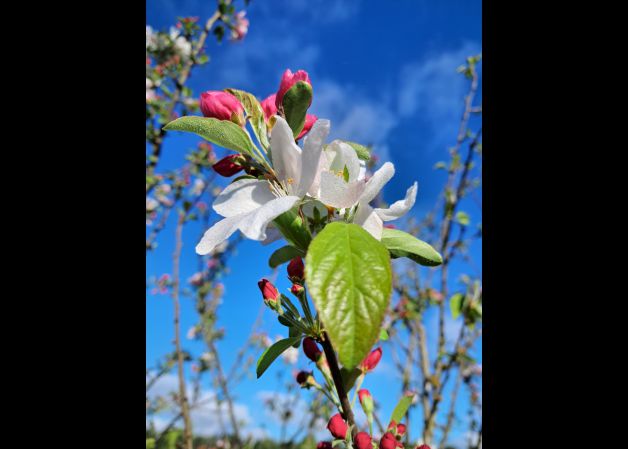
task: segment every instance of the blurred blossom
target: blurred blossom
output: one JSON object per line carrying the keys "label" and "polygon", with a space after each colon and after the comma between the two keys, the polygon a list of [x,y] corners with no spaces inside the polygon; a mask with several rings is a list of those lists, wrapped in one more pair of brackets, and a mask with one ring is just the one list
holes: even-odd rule
{"label": "blurred blossom", "polygon": [[190,42],[186,38],[180,34],[179,30],[174,27],[171,27],[170,32],[170,36],[173,41],[174,45],[175,52],[184,59],[190,58],[192,54],[192,46]]}
{"label": "blurred blossom", "polygon": [[194,274],[188,279],[188,281],[191,285],[198,286],[202,285],[203,281],[203,274],[200,272],[198,272]]}
{"label": "blurred blossom", "polygon": [[212,363],[214,359],[214,355],[213,354],[208,352],[204,352],[199,358],[207,364],[209,364],[208,365]]}
{"label": "blurred blossom", "polygon": [[203,191],[205,187],[205,183],[202,179],[196,178],[193,185],[192,190],[192,194],[197,196],[201,194]]}
{"label": "blurred blossom", "polygon": [[299,350],[298,349],[291,346],[287,350],[282,353],[282,357],[285,363],[290,364],[288,365],[293,365],[297,363],[299,354]]}
{"label": "blurred blossom", "polygon": [[146,200],[146,210],[147,212],[151,212],[155,210],[159,205],[159,202],[153,198],[149,197],[147,197]]}
{"label": "blurred blossom", "polygon": [[245,18],[246,12],[244,11],[240,11],[234,17],[235,21],[235,25],[231,35],[231,40],[242,40],[246,35],[248,31],[249,24],[249,20]]}
{"label": "blurred blossom", "polygon": [[203,213],[207,210],[207,204],[203,202],[200,201],[196,203],[196,206],[202,214]]}
{"label": "blurred blossom", "polygon": [[187,339],[193,340],[196,338],[198,331],[198,330],[197,326],[193,326],[188,330],[186,335]]}

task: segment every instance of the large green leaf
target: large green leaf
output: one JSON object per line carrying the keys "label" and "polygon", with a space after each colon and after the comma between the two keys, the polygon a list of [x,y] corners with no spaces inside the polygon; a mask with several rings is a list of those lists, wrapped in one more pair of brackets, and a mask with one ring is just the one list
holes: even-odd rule
{"label": "large green leaf", "polygon": [[267,129],[263,110],[260,103],[255,96],[247,92],[235,89],[227,89],[225,90],[234,95],[242,103],[254,133],[258,141],[267,150],[269,147],[269,143],[267,133]]}
{"label": "large green leaf", "polygon": [[285,118],[293,132],[295,139],[300,133],[304,127],[307,110],[311,104],[313,94],[311,85],[303,81],[298,81],[285,93],[282,102],[283,105]]}
{"label": "large green leaf", "polygon": [[311,235],[308,229],[302,219],[298,214],[295,209],[293,209],[282,214],[273,221],[275,225],[289,244],[305,253],[306,252],[311,240]]}
{"label": "large green leaf", "polygon": [[257,378],[261,377],[261,376],[277,357],[282,354],[285,350],[301,341],[301,336],[293,337],[280,340],[265,350],[264,352],[258,360],[256,370]]}
{"label": "large green leaf", "polygon": [[412,403],[413,397],[412,395],[404,395],[397,404],[390,418],[389,422],[394,420],[396,423],[400,423],[405,415],[408,409]]}
{"label": "large green leaf", "polygon": [[383,228],[381,243],[390,251],[392,258],[406,257],[424,266],[437,266],[442,264],[442,257],[434,248],[427,243],[416,238],[408,233],[395,229]]}
{"label": "large green leaf", "polygon": [[215,118],[209,118],[194,116],[183,116],[167,124],[164,129],[171,131],[174,130],[194,133],[213,143],[225,148],[256,157],[253,151],[253,144],[247,133],[239,125],[227,120],[219,120]]}
{"label": "large green leaf", "polygon": [[269,260],[269,265],[271,268],[275,268],[280,265],[289,261],[298,256],[302,256],[305,254],[300,250],[291,246],[283,246],[274,252],[271,256]]}
{"label": "large green leaf", "polygon": [[392,282],[391,266],[388,250],[359,225],[335,222],[326,226],[311,243],[306,256],[306,277],[311,295],[333,345],[337,349],[340,362],[349,370],[357,366],[362,361],[379,337],[381,325],[391,296]]}

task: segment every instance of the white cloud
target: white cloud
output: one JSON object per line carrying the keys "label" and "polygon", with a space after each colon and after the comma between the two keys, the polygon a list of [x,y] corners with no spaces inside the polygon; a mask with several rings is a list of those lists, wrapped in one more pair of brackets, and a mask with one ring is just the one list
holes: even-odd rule
{"label": "white cloud", "polygon": [[[220,434],[223,425],[230,430],[229,412],[226,402],[218,403],[216,392],[209,390],[202,390],[199,395],[197,405],[191,411],[192,428],[195,435],[208,436]],[[251,435],[255,438],[261,438],[266,436],[265,430],[251,426],[252,420],[248,406],[237,402],[233,404],[235,418],[241,430],[243,436]],[[149,399],[154,400],[159,396],[168,397],[173,393],[178,391],[178,377],[173,374],[166,374],[159,379],[149,391],[148,395]],[[175,415],[171,409],[155,415],[153,421],[157,431],[162,431]],[[192,386],[187,382],[187,397],[191,402],[193,395]],[[147,427],[149,422],[147,418]]]}
{"label": "white cloud", "polygon": [[402,117],[417,116],[426,121],[432,129],[436,139],[449,138],[456,133],[463,106],[463,100],[468,88],[468,81],[455,70],[466,61],[466,57],[482,52],[479,44],[472,42],[467,42],[458,48],[447,52],[441,52],[420,61],[409,63],[402,67],[400,73],[399,94],[397,106],[397,113]]}

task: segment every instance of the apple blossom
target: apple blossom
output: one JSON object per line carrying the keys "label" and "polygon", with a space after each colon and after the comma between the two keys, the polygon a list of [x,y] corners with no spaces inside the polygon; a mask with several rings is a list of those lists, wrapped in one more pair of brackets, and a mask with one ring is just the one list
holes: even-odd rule
{"label": "apple blossom", "polygon": [[276,107],[279,109],[282,105],[283,98],[286,92],[295,84],[300,81],[307,82],[311,87],[311,82],[309,76],[307,72],[303,70],[299,70],[293,74],[290,69],[286,69],[282,77],[279,88],[276,94],[275,103]]}

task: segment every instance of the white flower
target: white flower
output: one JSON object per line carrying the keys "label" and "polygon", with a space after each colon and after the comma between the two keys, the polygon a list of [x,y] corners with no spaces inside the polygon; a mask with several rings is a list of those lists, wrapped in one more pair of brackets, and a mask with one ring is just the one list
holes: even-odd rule
{"label": "white flower", "polygon": [[201,361],[202,359],[206,364],[210,364],[212,363],[214,359],[214,355],[212,353],[208,352],[204,352],[200,357]]}
{"label": "white flower", "polygon": [[299,351],[298,349],[293,347],[290,347],[282,353],[282,357],[285,363],[290,364],[288,365],[293,365],[297,363],[299,355]]}
{"label": "white flower", "polygon": [[304,141],[303,150],[295,144],[293,133],[286,121],[278,116],[271,132],[271,149],[274,169],[278,182],[265,180],[245,179],[234,182],[224,189],[213,203],[213,209],[225,218],[207,230],[196,248],[196,252],[201,255],[209,254],[215,246],[229,238],[238,229],[249,239],[260,241],[267,239],[266,228],[275,218],[293,208],[310,190],[318,173],[319,162],[321,158],[323,143],[329,132],[330,124],[328,120],[318,120]]}
{"label": "white flower", "polygon": [[416,182],[407,190],[405,198],[392,204],[389,208],[372,208],[369,204],[378,194],[387,182],[391,179],[395,172],[394,165],[389,162],[385,163],[368,181],[364,183],[364,170],[355,152],[349,145],[339,141],[333,141],[326,153],[326,158],[321,158],[319,191],[317,196],[323,204],[340,209],[345,209],[357,206],[353,222],[360,225],[377,239],[381,239],[383,227],[383,221],[389,221],[399,218],[407,213],[415,203],[417,188]]}
{"label": "white flower", "polygon": [[198,331],[197,327],[196,326],[192,326],[194,327],[189,328],[186,335],[187,339],[193,340],[196,338]]}

